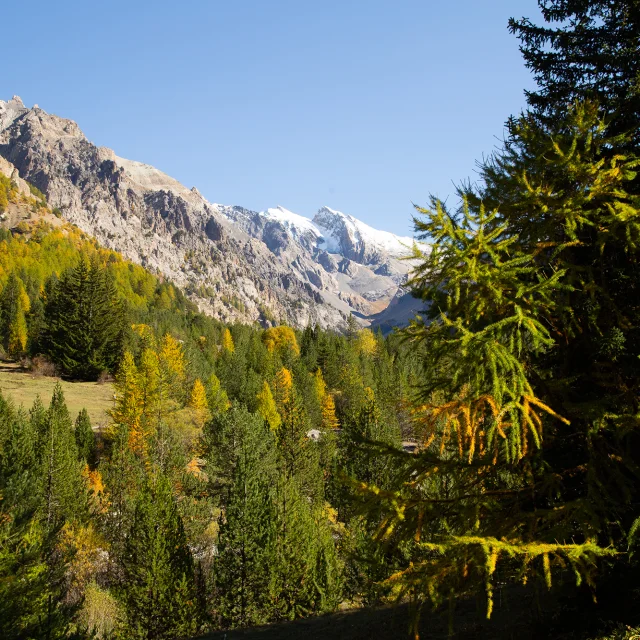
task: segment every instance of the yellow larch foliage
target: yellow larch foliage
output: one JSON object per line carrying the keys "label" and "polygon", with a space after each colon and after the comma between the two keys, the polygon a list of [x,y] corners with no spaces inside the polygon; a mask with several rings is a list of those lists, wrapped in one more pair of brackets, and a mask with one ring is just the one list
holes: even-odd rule
{"label": "yellow larch foliage", "polygon": [[181,379],[184,375],[185,371],[185,359],[182,346],[170,333],[164,335],[162,342],[159,355],[161,367],[176,377]]}
{"label": "yellow larch foliage", "polygon": [[321,369],[320,370],[319,366],[315,373],[316,374],[312,374],[313,380],[313,384],[317,399],[319,403],[322,403],[326,393],[326,382],[324,381]]}
{"label": "yellow larch foliage", "polygon": [[283,326],[274,327],[267,329],[263,332],[262,339],[269,352],[276,352],[281,353],[290,349],[296,355],[300,355],[300,350],[297,341],[295,333],[291,327]]}
{"label": "yellow larch foliage", "polygon": [[86,588],[94,578],[96,574],[105,569],[107,561],[104,551],[105,542],[91,523],[84,525],[66,523],[61,531],[60,546],[67,550],[72,560],[66,572],[67,587],[71,596],[75,596],[80,599]]}
{"label": "yellow larch foliage", "polygon": [[278,409],[282,412],[283,408],[290,400],[293,387],[293,380],[291,372],[287,368],[283,367],[276,373],[273,388],[274,393],[273,393]]}
{"label": "yellow larch foliage", "polygon": [[269,425],[271,430],[276,431],[281,423],[281,418],[278,412],[276,404],[270,388],[267,382],[264,381],[262,389],[256,396],[258,401],[258,412]]}
{"label": "yellow larch foliage", "polygon": [[234,352],[235,348],[232,336],[230,330],[227,328],[225,328],[222,335],[222,350],[230,353]]}
{"label": "yellow larch foliage", "polygon": [[125,425],[128,429],[128,445],[133,452],[139,455],[143,455],[147,449],[142,429],[143,399],[138,371],[132,353],[127,350],[124,355],[115,381],[116,397],[115,407],[109,413],[114,423],[120,425]]}
{"label": "yellow larch foliage", "polygon": [[186,472],[191,475],[201,480],[206,480],[206,475],[202,469],[202,463],[199,459],[194,457],[189,462],[186,467]]}
{"label": "yellow larch foliage", "polygon": [[144,421],[146,429],[151,429],[157,426],[157,422],[160,420],[162,409],[161,376],[159,359],[156,351],[150,348],[146,348],[143,352],[140,360],[139,375],[139,385],[141,393],[142,408]]}
{"label": "yellow larch foliage", "polygon": [[1,297],[7,299],[2,301],[5,308],[6,318],[6,334],[5,343],[9,354],[15,357],[20,356],[26,349],[28,334],[26,319],[25,315],[30,309],[31,305],[22,280],[18,277],[14,273],[4,290]]}
{"label": "yellow larch foliage", "polygon": [[31,308],[30,300],[23,283],[22,280],[18,279],[19,286],[18,295],[18,299],[20,307],[25,314],[29,312]]}
{"label": "yellow larch foliage", "polygon": [[322,419],[322,428],[326,430],[334,430],[339,428],[340,424],[337,418],[335,408],[335,403],[333,397],[330,393],[327,393],[324,398],[321,405]]}
{"label": "yellow larch foliage", "polygon": [[373,356],[377,353],[378,347],[376,337],[370,329],[363,329],[358,332],[356,344],[358,353],[368,356]]}
{"label": "yellow larch foliage", "polygon": [[114,423],[126,425],[130,427],[134,426],[139,422],[142,411],[142,403],[137,368],[131,351],[125,351],[116,377],[114,386],[116,391],[115,398],[116,399],[115,406],[109,413]]}
{"label": "yellow larch foliage", "polygon": [[145,324],[132,324],[131,327],[132,331],[140,337],[145,347],[155,349],[156,347],[156,343],[154,330],[149,325]]}
{"label": "yellow larch foliage", "polygon": [[207,420],[210,418],[210,414],[204,385],[198,377],[194,383],[191,392],[188,404],[188,406],[193,412],[198,427],[202,428]]}
{"label": "yellow larch foliage", "polygon": [[19,355],[25,351],[27,343],[28,333],[25,315],[19,304],[14,315],[9,324],[8,329],[8,338],[7,349],[9,354],[15,356]]}
{"label": "yellow larch foliage", "polygon": [[105,495],[105,486],[101,474],[99,470],[91,470],[87,464],[82,471],[82,476],[89,491],[91,505],[94,511],[100,513],[106,513],[108,509],[108,501]]}

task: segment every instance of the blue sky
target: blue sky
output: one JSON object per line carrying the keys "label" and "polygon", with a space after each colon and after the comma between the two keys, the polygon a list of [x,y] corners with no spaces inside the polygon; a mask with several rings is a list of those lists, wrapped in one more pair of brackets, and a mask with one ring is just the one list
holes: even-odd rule
{"label": "blue sky", "polygon": [[411,231],[412,202],[425,203],[431,192],[444,199],[454,192],[453,184],[474,176],[475,161],[492,150],[503,133],[504,120],[524,107],[523,89],[533,84],[522,62],[516,39],[506,31],[510,15],[540,18],[535,0],[448,0],[326,0],[322,2],[271,0],[86,2],[37,2],[8,4],[2,8],[4,59],[0,76],[0,99],[19,94],[28,106],[37,103],[46,111],[76,120],[91,142],[113,148],[118,155],[152,164],[190,186],[197,186],[208,200],[260,210],[279,204],[310,218],[322,204],[345,211],[379,228],[403,234]]}

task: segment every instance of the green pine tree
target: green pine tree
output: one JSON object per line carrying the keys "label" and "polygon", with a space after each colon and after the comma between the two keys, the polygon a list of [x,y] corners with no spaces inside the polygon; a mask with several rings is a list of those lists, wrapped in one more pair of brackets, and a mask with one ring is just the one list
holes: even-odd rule
{"label": "green pine tree", "polygon": [[133,519],[120,561],[123,574],[120,596],[127,617],[120,633],[122,638],[152,640],[190,638],[199,630],[202,620],[194,574],[194,564],[169,480],[160,474],[150,477],[137,498]]}
{"label": "green pine tree", "polygon": [[83,408],[79,413],[75,422],[74,434],[79,456],[80,459],[91,465],[95,462],[95,452],[96,444],[90,418],[87,410]]}
{"label": "green pine tree", "polygon": [[77,266],[64,272],[48,298],[45,310],[46,332],[43,345],[47,353],[67,377],[82,379],[96,379],[101,372],[115,369],[121,353],[124,320],[122,307],[117,297],[114,285],[106,269],[82,256]]}
{"label": "green pine tree", "polygon": [[526,66],[531,69],[538,86],[536,90],[526,92],[528,102],[533,112],[547,125],[552,125],[559,115],[563,119],[567,106],[577,99],[597,101],[610,120],[611,131],[617,134],[629,132],[630,136],[624,147],[637,149],[640,138],[638,134],[640,122],[640,91],[638,85],[637,41],[640,36],[640,20],[635,0],[541,0],[538,2],[545,25],[539,25],[526,18],[509,20],[509,29],[518,37]]}
{"label": "green pine tree", "polygon": [[220,527],[218,551],[214,574],[222,624],[226,627],[245,627],[268,622],[273,614],[269,597],[275,551],[275,513],[273,491],[277,470],[274,453],[274,436],[260,416],[233,409],[228,413],[233,415],[233,429],[239,439],[239,443],[233,454],[232,469],[228,487],[224,494],[223,505],[224,513]]}
{"label": "green pine tree", "polygon": [[53,396],[42,427],[44,428],[40,463],[43,521],[47,531],[54,531],[66,521],[84,517],[87,508],[86,489],[81,473],[83,464],[78,460],[78,453],[73,426],[64,398],[61,386],[59,382],[54,389]]}

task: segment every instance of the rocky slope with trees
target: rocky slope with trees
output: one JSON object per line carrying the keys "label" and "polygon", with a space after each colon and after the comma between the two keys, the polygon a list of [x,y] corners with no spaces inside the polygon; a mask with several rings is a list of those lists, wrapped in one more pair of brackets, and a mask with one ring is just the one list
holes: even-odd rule
{"label": "rocky slope with trees", "polygon": [[164,276],[184,288],[201,309],[223,320],[261,321],[264,325],[281,320],[300,327],[312,322],[322,326],[343,327],[352,312],[364,326],[371,322],[366,318],[383,310],[397,293],[410,267],[373,238],[354,238],[342,228],[335,227],[341,241],[328,251],[317,238],[301,238],[293,227],[274,217],[244,209],[213,204],[204,199],[195,187],[190,189],[149,165],[121,158],[109,149],[91,144],[75,122],[49,114],[37,106],[28,109],[18,97],[0,103],[0,157],[11,164],[10,172],[39,188],[63,217],[98,239],[103,245]]}

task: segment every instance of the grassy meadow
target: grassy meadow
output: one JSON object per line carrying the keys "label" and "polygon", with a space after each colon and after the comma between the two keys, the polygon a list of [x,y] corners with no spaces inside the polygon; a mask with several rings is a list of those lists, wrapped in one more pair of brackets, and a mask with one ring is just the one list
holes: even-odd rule
{"label": "grassy meadow", "polygon": [[113,387],[111,383],[81,382],[68,382],[55,377],[35,376],[30,372],[23,369],[16,363],[0,362],[0,390],[4,396],[11,399],[17,405],[21,405],[28,410],[39,394],[44,404],[48,406],[56,383],[61,382],[67,406],[73,420],[82,408],[87,408],[93,426],[104,426],[108,421],[107,411],[113,405]]}

